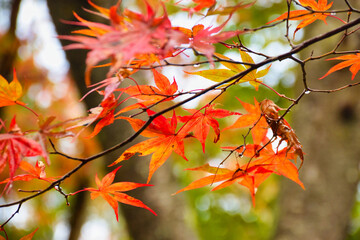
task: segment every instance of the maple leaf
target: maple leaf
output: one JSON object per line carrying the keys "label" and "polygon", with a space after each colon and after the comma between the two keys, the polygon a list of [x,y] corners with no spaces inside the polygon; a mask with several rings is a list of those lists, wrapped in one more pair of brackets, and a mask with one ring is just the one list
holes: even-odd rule
{"label": "maple leaf", "polygon": [[37,227],[34,231],[27,235],[19,239],[20,240],[31,240],[38,229]]}
{"label": "maple leaf", "polygon": [[117,12],[118,5],[111,7],[109,13],[103,10],[103,15],[111,19],[111,26],[87,21],[78,17],[80,24],[88,27],[90,31],[79,32],[85,35],[69,36],[61,36],[60,38],[76,42],[65,47],[65,49],[86,49],[90,50],[86,58],[87,69],[86,73],[88,77],[92,68],[101,61],[111,59],[111,67],[108,76],[113,74],[122,66],[127,65],[131,65],[131,61],[144,57],[146,55],[154,55],[157,57],[146,58],[146,63],[150,59],[163,59],[172,55],[180,45],[189,42],[188,38],[180,31],[173,29],[170,21],[166,13],[165,6],[163,16],[159,17],[155,17],[156,14],[149,4],[145,1],[148,14],[144,15],[125,9],[120,16]]}
{"label": "maple leaf", "polygon": [[8,133],[0,134],[0,173],[2,172],[7,162],[9,167],[9,181],[4,190],[8,188],[13,180],[15,173],[24,157],[42,156],[45,157],[42,146],[37,142],[31,139],[25,137],[16,123],[15,116],[11,121]]}
{"label": "maple leaf", "polygon": [[342,62],[332,67],[325,75],[320,78],[321,79],[325,78],[326,76],[334,72],[339,70],[350,66],[350,68],[349,69],[352,74],[352,80],[353,80],[360,69],[360,53],[356,53],[356,54],[343,55],[343,56],[327,59],[328,60],[344,60],[344,62]]}
{"label": "maple leaf", "polygon": [[267,123],[265,118],[262,116],[262,112],[260,108],[260,105],[254,97],[254,105],[249,104],[238,99],[244,108],[248,113],[243,115],[238,118],[234,124],[230,126],[223,129],[224,130],[232,129],[237,128],[242,128],[251,126],[252,127],[251,132],[253,139],[254,144],[258,144],[262,143],[266,136],[269,127]]}
{"label": "maple leaf", "polygon": [[118,222],[118,202],[146,209],[153,213],[155,215],[157,215],[152,209],[147,206],[141,201],[130,196],[124,193],[125,192],[141,187],[148,186],[153,186],[148,184],[135,183],[131,182],[119,182],[113,183],[116,173],[121,166],[109,173],[103,177],[101,181],[99,179],[96,173],[95,181],[98,188],[85,188],[69,195],[74,195],[78,193],[83,191],[87,191],[91,192],[91,199],[94,199],[100,196],[107,201],[114,211],[116,216]]}
{"label": "maple leaf", "polygon": [[231,112],[227,110],[221,109],[214,109],[215,104],[211,104],[213,105],[208,105],[204,107],[204,114],[198,110],[192,109],[184,109],[193,115],[185,116],[179,116],[178,118],[180,121],[185,123],[181,130],[187,133],[189,132],[193,132],[195,137],[199,140],[202,145],[203,151],[205,154],[205,141],[207,137],[211,126],[215,133],[214,141],[215,143],[219,140],[220,136],[219,122],[214,118],[223,118],[232,115],[239,115],[239,113]]}
{"label": "maple leaf", "polygon": [[[72,137],[75,135],[74,133],[66,130],[64,126],[67,122],[72,121],[70,120],[63,122],[53,124],[53,120],[54,121],[56,117],[55,116],[51,116],[46,118],[42,118],[44,117],[40,115],[38,117],[38,122],[39,128],[36,132],[38,135],[38,141],[42,147],[45,154],[45,159],[48,165],[50,162],[49,157],[46,150],[46,143],[48,140],[48,138],[53,137],[59,139],[59,138]],[[33,131],[27,131],[30,132],[35,132]]]}
{"label": "maple leaf", "polygon": [[45,137],[65,138],[63,137],[73,136],[74,134],[65,130],[62,128],[64,124],[63,122],[52,124],[53,122],[56,118],[55,116],[51,116],[46,118],[44,118],[41,116],[39,116],[38,119],[39,131],[38,131],[43,137],[47,136]]}
{"label": "maple leaf", "polygon": [[112,94],[107,98],[101,102],[101,110],[94,120],[94,121],[99,120],[99,121],[95,126],[93,132],[86,138],[91,138],[95,136],[100,132],[102,128],[113,123],[114,121],[114,113],[115,109],[118,105],[117,99],[115,98],[114,94]]}
{"label": "maple leaf", "polygon": [[265,168],[266,164],[254,165],[250,167],[247,167],[247,164],[242,167],[244,168],[239,168],[234,172],[232,177],[224,182],[220,184],[216,187],[211,190],[215,191],[226,187],[231,185],[236,182],[239,184],[244,186],[249,189],[249,190],[251,194],[253,204],[255,207],[255,195],[260,184],[264,182],[274,171]]}
{"label": "maple leaf", "polygon": [[[67,131],[75,128],[80,127],[85,125],[86,127],[90,125],[96,121],[99,120],[97,124],[96,124],[92,133],[88,136],[85,138],[91,138],[97,135],[104,127],[113,123],[115,119],[114,114],[116,107],[119,105],[117,97],[116,99],[114,94],[110,94],[109,97],[108,97],[101,102],[99,107],[97,107],[90,109],[90,113],[89,116],[75,119],[72,120],[76,122],[76,123],[66,128]],[[85,128],[81,129],[76,135],[77,136],[81,135],[80,134]]]}
{"label": "maple leaf", "polygon": [[[242,154],[247,157],[255,160],[250,162],[242,167],[242,169],[249,169],[254,166],[261,166],[265,169],[273,171],[278,174],[286,177],[290,179],[298,184],[305,190],[303,183],[299,179],[298,170],[294,163],[290,160],[296,161],[296,157],[297,155],[296,150],[292,148],[289,152],[287,148],[279,150],[274,151],[273,146],[270,144],[263,146],[255,144],[246,144],[245,151],[243,146],[239,147],[222,147],[222,149],[236,151]],[[262,150],[259,152],[260,148]]]}
{"label": "maple leaf", "polygon": [[39,161],[36,162],[35,167],[33,166],[29,163],[25,161],[21,161],[18,167],[29,174],[25,174],[14,176],[12,179],[8,178],[3,181],[0,182],[0,184],[7,183],[11,181],[29,181],[35,179],[43,180],[48,182],[52,182],[56,180],[56,178],[52,177],[46,177],[45,169],[45,165],[43,162]]}
{"label": "maple leaf", "polygon": [[154,69],[152,71],[154,76],[155,86],[144,85],[140,85],[130,86],[126,88],[118,89],[118,91],[129,94],[131,98],[137,99],[140,102],[126,107],[120,110],[116,115],[134,109],[138,108],[142,108],[153,104],[172,100],[177,97],[173,95],[178,91],[178,86],[175,80],[170,84],[170,82],[168,78]]}
{"label": "maple leaf", "polygon": [[242,166],[242,167],[235,170],[210,166],[209,163],[199,167],[186,169],[186,170],[197,171],[202,171],[213,174],[199,179],[191,183],[186,187],[173,194],[177,194],[181,192],[198,188],[213,184],[213,183],[222,182],[216,187],[211,190],[213,191],[218,190],[229,186],[236,182],[246,187],[250,190],[253,200],[253,204],[255,204],[255,194],[258,187],[266,178],[270,176],[273,171],[265,168],[261,165],[254,165],[246,169],[246,165]]}
{"label": "maple leaf", "polygon": [[188,11],[189,11],[190,15],[195,12],[201,11],[202,9],[206,8],[210,8],[216,4],[216,0],[192,0],[193,2],[197,4],[197,5],[191,8],[184,8],[181,10]]}
{"label": "maple leaf", "polygon": [[300,4],[304,7],[310,9],[308,10],[296,10],[284,13],[277,18],[267,23],[268,24],[272,23],[276,21],[283,20],[289,18],[289,20],[302,20],[298,26],[297,26],[295,31],[294,34],[299,30],[304,27],[312,23],[317,20],[321,20],[325,22],[326,24],[326,20],[327,16],[333,16],[329,13],[322,13],[320,12],[326,11],[331,8],[332,4],[332,2],[328,4],[327,5],[327,0],[318,0],[317,2],[314,0],[299,0]]}
{"label": "maple leaf", "polygon": [[266,146],[267,150],[267,153],[256,159],[257,160],[251,163],[254,164],[260,164],[267,165],[263,168],[276,171],[279,175],[282,175],[286,177],[300,185],[304,190],[305,188],[302,182],[300,181],[299,176],[299,172],[295,164],[290,161],[291,159],[295,160],[296,156],[295,152],[290,152],[285,148],[279,151],[275,152],[274,151],[271,145],[267,145],[269,146]]}
{"label": "maple leaf", "polygon": [[0,75],[0,107],[1,107],[18,104],[22,105],[26,104],[19,101],[17,101],[22,95],[22,88],[17,78],[15,70],[14,69],[13,76],[13,81],[9,84],[6,79]]}
{"label": "maple leaf", "polygon": [[231,15],[224,23],[217,27],[213,28],[210,26],[206,28],[202,24],[198,24],[194,26],[191,30],[186,28],[178,27],[173,28],[184,33],[189,37],[190,41],[190,47],[202,53],[212,62],[212,56],[215,51],[215,47],[212,45],[219,42],[224,41],[239,34],[243,33],[243,31],[232,31],[220,32],[230,19]]}
{"label": "maple leaf", "polygon": [[[151,138],[139,143],[138,143],[124,151],[120,157],[109,166],[112,166],[118,163],[129,159],[137,153],[141,156],[152,154],[152,155],[149,167],[149,173],[147,183],[151,180],[152,176],[157,169],[165,163],[173,151],[181,156],[186,160],[187,160],[184,153],[184,145],[183,141],[186,136],[186,134],[181,131],[176,133],[177,122],[177,118],[174,111],[172,118],[168,119],[161,115],[155,118],[152,122],[140,135]],[[127,120],[135,131],[138,131],[146,122],[142,120],[119,116],[118,119],[122,119]],[[148,109],[148,115],[150,116],[156,113]]]}
{"label": "maple leaf", "polygon": [[[235,63],[227,62],[222,62],[220,63],[229,69],[215,69],[205,70],[194,72],[185,72],[189,74],[198,75],[216,82],[221,82],[230,78],[237,74],[238,74],[246,70],[251,67],[248,65],[244,65]],[[259,78],[264,77],[268,72],[271,65],[267,68],[259,71],[254,70],[242,77],[238,82],[248,82],[254,86],[257,91],[260,82]],[[251,64],[255,64],[253,60],[249,54],[245,52],[240,50],[240,54],[243,62]],[[225,56],[217,53],[213,54],[220,59],[227,60],[233,60]],[[231,82],[224,85],[225,86],[232,84],[234,82]],[[237,79],[233,80],[236,81]]]}
{"label": "maple leaf", "polygon": [[188,185],[188,186],[180,190],[173,194],[174,195],[184,191],[186,191],[203,187],[217,182],[224,181],[227,179],[229,179],[233,176],[234,172],[235,171],[226,168],[222,168],[210,166],[208,163],[199,167],[193,168],[184,169],[186,170],[195,171],[201,171],[206,172],[212,174],[212,175],[207,176],[200,179],[196,180]]}
{"label": "maple leaf", "polygon": [[[38,229],[37,227],[33,232],[19,239],[20,240],[31,240]],[[0,235],[0,240],[8,240],[8,238],[4,238],[4,237]],[[3,229],[2,231],[4,231]]]}
{"label": "maple leaf", "polygon": [[87,92],[80,100],[81,101],[86,97],[93,92],[97,91],[101,88],[105,87],[105,90],[103,91],[104,99],[103,97],[104,100],[110,96],[117,88],[120,84],[124,78],[128,77],[130,75],[123,77],[123,75],[118,73],[119,77],[115,77],[107,78],[101,81],[94,84],[87,86],[90,87],[94,87],[94,88]]}

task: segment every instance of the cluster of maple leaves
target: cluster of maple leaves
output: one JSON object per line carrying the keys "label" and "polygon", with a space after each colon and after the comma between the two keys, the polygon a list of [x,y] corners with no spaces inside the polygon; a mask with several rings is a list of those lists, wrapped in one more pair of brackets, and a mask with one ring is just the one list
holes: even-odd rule
{"label": "cluster of maple leaves", "polygon": [[[163,3],[163,15],[159,17],[151,6],[145,1],[146,15],[125,9],[120,13],[119,4],[106,9],[89,2],[98,12],[96,14],[108,20],[108,24],[87,21],[74,13],[79,22],[68,22],[86,28],[74,31],[74,35],[59,38],[74,41],[64,49],[84,49],[89,50],[86,61],[85,82],[91,89],[84,97],[95,92],[103,97],[98,107],[90,109],[88,116],[62,122],[54,123],[55,117],[41,118],[34,112],[39,121],[39,126],[36,130],[23,132],[13,116],[8,128],[5,122],[1,119],[0,128],[5,132],[0,134],[0,174],[8,166],[9,177],[0,183],[5,184],[4,191],[9,192],[13,181],[30,181],[37,179],[51,183],[61,181],[61,177],[46,177],[45,164],[41,161],[37,161],[34,167],[25,158],[39,156],[49,163],[47,139],[69,137],[81,137],[84,128],[93,124],[95,130],[85,138],[93,138],[105,127],[119,121],[127,122],[137,134],[148,139],[127,148],[109,167],[129,159],[136,154],[143,156],[151,154],[147,183],[120,182],[112,183],[119,167],[107,174],[100,180],[96,174],[95,180],[97,188],[85,188],[69,195],[84,191],[90,191],[92,200],[100,196],[110,203],[118,220],[118,202],[146,209],[156,215],[154,211],[139,200],[124,193],[136,188],[150,186],[151,179],[156,170],[164,164],[173,152],[188,160],[185,153],[186,139],[195,138],[201,143],[203,153],[211,127],[215,134],[214,142],[219,141],[221,132],[247,127],[252,138],[252,144],[245,140],[238,146],[221,148],[248,160],[232,169],[207,164],[186,170],[205,172],[209,175],[195,181],[176,193],[216,183],[220,183],[212,190],[217,190],[236,183],[248,188],[255,205],[255,194],[259,185],[272,174],[283,175],[304,187],[298,176],[297,157],[301,160],[300,168],[304,160],[302,147],[294,131],[279,112],[283,110],[270,100],[266,99],[260,102],[254,99],[254,105],[238,100],[247,113],[234,112],[219,108],[213,101],[198,109],[183,109],[189,114],[177,115],[174,107],[168,108],[164,111],[156,112],[163,103],[171,101],[183,94],[174,78],[172,82],[155,68],[151,69],[154,79],[154,85],[139,85],[132,75],[141,68],[158,66],[189,49],[206,57],[211,66],[217,60],[227,69],[211,69],[186,73],[203,77],[218,83],[228,81],[214,90],[225,89],[235,84],[248,82],[257,89],[262,82],[261,78],[268,73],[270,67],[260,70],[250,68],[255,63],[250,54],[244,49],[238,48],[242,63],[215,52],[214,45],[242,33],[242,31],[221,32],[233,12],[241,8],[251,7],[253,3],[215,8],[216,0],[194,0],[195,6],[191,8],[184,8],[190,15],[207,9],[207,15],[229,15],[228,19],[218,27],[208,27],[198,24],[189,29],[172,25]],[[331,14],[324,12],[333,5],[325,0],[299,0],[300,4],[306,9],[287,12],[267,24],[289,20],[301,20],[294,33],[317,20],[325,21]],[[0,75],[0,107],[15,105],[28,108],[25,103],[19,101],[22,95],[22,88],[14,71],[14,79],[10,84]],[[351,54],[329,59],[330,60],[345,60],[330,69],[322,78],[342,68],[349,67],[353,78],[360,68],[359,62],[360,54]],[[91,70],[104,60],[109,62],[101,66],[110,66],[107,79],[91,85],[90,80]],[[232,116],[239,116],[233,124],[221,130],[217,119]],[[124,107],[120,105],[130,99],[136,100],[136,103]],[[145,112],[149,118],[145,121],[135,117]],[[124,81],[135,83],[126,87],[120,87]],[[130,110],[137,110],[138,114],[129,115]],[[279,148],[280,142],[285,142],[287,147]],[[15,175],[18,169],[22,170],[25,174]],[[280,141],[278,146],[273,145],[276,139]],[[273,134],[269,140],[268,134],[270,130]],[[171,117],[166,117],[164,113],[170,113]],[[240,75],[245,71],[249,71],[244,76]]]}

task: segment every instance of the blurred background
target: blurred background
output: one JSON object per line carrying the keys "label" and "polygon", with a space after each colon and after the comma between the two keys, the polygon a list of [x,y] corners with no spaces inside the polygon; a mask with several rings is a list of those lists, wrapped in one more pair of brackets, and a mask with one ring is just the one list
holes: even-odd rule
{"label": "blurred background", "polygon": [[[271,176],[259,189],[256,195],[256,207],[252,206],[251,197],[247,189],[235,185],[212,193],[209,186],[172,196],[170,195],[203,175],[183,170],[209,162],[213,165],[220,163],[226,155],[210,141],[206,143],[206,154],[202,153],[200,144],[196,141],[186,145],[186,155],[190,161],[186,162],[175,154],[156,173],[152,181],[154,187],[131,191],[130,195],[140,199],[158,213],[157,217],[143,209],[121,205],[121,216],[118,223],[110,206],[103,199],[90,200],[89,193],[82,193],[70,198],[71,206],[66,206],[65,198],[53,190],[24,204],[20,211],[6,227],[10,239],[18,239],[39,227],[34,239],[75,240],[110,239],[115,240],[176,239],[225,239],[229,240],[304,239],[360,239],[360,196],[358,182],[359,178],[360,142],[360,104],[358,98],[360,91],[357,87],[333,94],[308,94],[287,118],[298,135],[306,155],[300,177],[306,188],[305,192],[295,183],[278,176]],[[60,19],[74,21],[73,11],[89,21],[104,21],[83,9],[93,9],[86,0],[75,1],[71,0],[0,0],[0,74],[10,81],[14,67],[25,92],[22,101],[28,103],[31,108],[45,116],[56,116],[59,121],[86,115],[86,109],[97,106],[101,100],[93,94],[80,103],[79,99],[88,91],[84,82],[86,51],[76,50],[64,52],[61,46],[69,43],[57,40],[57,35],[68,35],[78,27],[62,23]],[[79,137],[74,143],[69,139],[59,139],[56,143],[59,150],[73,156],[86,157],[112,146],[131,134],[128,127],[117,124],[104,128],[97,138],[85,140]],[[286,1],[276,0],[258,0],[252,7],[236,11],[225,30],[259,27],[286,11]],[[296,97],[303,89],[301,68],[291,60],[273,63],[263,82],[290,97]],[[286,28],[283,24],[276,27],[241,36],[242,43],[250,49],[270,55],[277,55],[291,48],[284,37]],[[232,87],[219,100],[227,110],[244,112],[235,97],[252,104],[254,96],[259,101],[268,97],[281,107],[287,107],[291,104],[262,86],[258,91],[246,85]],[[351,83],[349,70],[339,71],[322,80],[317,80],[334,64],[322,59],[305,64],[310,87],[318,89],[331,89]],[[63,184],[64,192],[71,192],[94,185],[95,172],[101,177],[108,173],[107,165],[121,154],[120,150],[85,167]],[[206,18],[194,15],[192,19],[172,1],[167,1],[168,14],[174,26],[190,27],[199,23],[216,26],[226,20],[226,16]],[[194,71],[208,67],[195,66],[184,69],[164,68],[162,72],[171,80],[175,75],[180,90],[185,91],[197,84],[201,89],[212,84],[201,77],[185,75],[182,70]],[[125,162],[119,172],[117,181],[146,182],[148,160],[143,158]],[[22,130],[31,129],[36,123],[36,118],[29,118],[27,110],[14,106],[0,109],[1,118],[8,123],[15,113]],[[295,43],[320,34],[340,25],[340,21],[329,19],[327,26],[322,22],[317,22],[298,32],[294,39]],[[51,165],[46,168],[49,176],[61,176],[78,164],[57,156],[52,156]],[[311,54],[318,55],[330,50],[340,39],[340,34],[312,47],[305,52],[295,56],[303,59]],[[220,145],[227,146],[241,144],[245,130],[222,134]],[[144,12],[144,1],[123,0],[120,7]],[[355,33],[344,42],[342,49],[360,49],[359,35]],[[1,204],[25,197],[26,193],[13,192],[0,199]],[[216,51],[234,59],[240,59],[237,51],[218,46]],[[93,82],[104,80],[107,69],[95,69],[92,76]],[[17,207],[0,209],[0,222],[5,221],[15,210]],[[136,73],[135,79],[145,82],[153,77],[146,73]],[[94,0],[95,4],[108,8],[117,2]],[[189,103],[187,107],[196,107],[210,98],[210,96]],[[346,9],[345,1],[335,1],[333,9]],[[224,6],[238,4],[237,0],[217,1]],[[34,189],[34,183],[21,183],[22,188]],[[158,0],[148,0],[152,6],[158,6]],[[360,7],[359,1],[348,1],[356,7]],[[38,189],[45,187],[42,182],[36,182]],[[183,1],[179,4],[187,5],[192,1]],[[255,62],[262,59],[254,54]],[[295,29],[297,23],[292,23],[291,30]],[[337,16],[346,20],[346,14]],[[221,127],[226,123],[220,121]]]}

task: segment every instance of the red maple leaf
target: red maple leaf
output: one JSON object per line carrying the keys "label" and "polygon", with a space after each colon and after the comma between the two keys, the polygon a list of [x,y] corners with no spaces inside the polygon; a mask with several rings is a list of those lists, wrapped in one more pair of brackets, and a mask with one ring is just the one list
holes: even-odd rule
{"label": "red maple leaf", "polygon": [[360,53],[356,53],[356,54],[343,55],[343,56],[327,59],[328,60],[344,60],[344,62],[342,62],[332,67],[325,75],[320,78],[321,79],[325,78],[326,76],[334,72],[347,67],[351,67],[349,69],[352,74],[352,80],[353,80],[360,69]]}
{"label": "red maple leaf", "polygon": [[251,132],[253,139],[254,143],[258,144],[262,143],[266,136],[269,127],[265,119],[262,115],[262,110],[261,112],[259,101],[258,103],[256,99],[254,99],[254,105],[249,104],[238,99],[244,108],[248,113],[243,115],[238,118],[234,124],[222,130],[225,130],[237,128],[252,127]]}
{"label": "red maple leaf", "polygon": [[[157,169],[164,164],[169,157],[173,151],[181,156],[186,160],[187,160],[184,153],[184,145],[183,141],[186,136],[182,131],[178,132],[176,131],[177,123],[177,118],[174,111],[172,118],[168,119],[161,115],[155,118],[152,122],[141,134],[146,137],[150,137],[151,138],[139,143],[138,143],[124,151],[120,157],[113,163],[110,166],[114,165],[125,160],[127,160],[133,156],[137,153],[141,156],[152,154],[152,156],[149,167],[149,174],[147,182],[150,181],[152,176]],[[136,132],[145,124],[145,121],[138,119],[129,118],[120,116],[119,119],[123,119],[128,121]],[[148,109],[148,113],[150,116],[156,113]]]}
{"label": "red maple leaf", "polygon": [[[20,129],[16,123],[15,116],[10,123],[9,131],[6,133],[0,134],[0,174],[8,163],[9,169],[9,181],[4,190],[8,188],[13,180],[15,175],[15,172],[18,168],[23,158],[26,157],[41,156],[46,157],[46,156],[41,145],[37,142],[24,136]],[[0,129],[4,124],[0,118]]]}
{"label": "red maple leaf", "polygon": [[91,199],[94,199],[100,196],[107,201],[114,211],[116,216],[118,222],[118,202],[146,209],[153,213],[155,215],[157,215],[152,209],[147,206],[141,201],[130,196],[124,193],[125,192],[141,187],[148,186],[153,186],[148,184],[135,183],[131,182],[119,182],[113,183],[116,173],[120,167],[119,167],[114,170],[103,177],[101,182],[96,174],[95,181],[98,188],[85,188],[69,195],[74,195],[80,192],[85,191],[91,191]]}
{"label": "red maple leaf", "polygon": [[[70,40],[76,42],[65,47],[65,49],[86,49],[90,50],[87,56],[86,62],[87,66],[87,79],[89,79],[89,73],[94,66],[101,61],[111,59],[111,67],[108,75],[112,75],[122,66],[132,65],[131,61],[140,59],[145,56],[146,62],[151,59],[159,60],[171,56],[181,44],[188,43],[188,39],[182,32],[172,28],[171,24],[164,7],[164,14],[160,17],[155,17],[155,12],[147,2],[145,2],[147,11],[145,15],[125,9],[120,16],[117,12],[117,5],[110,8],[109,12],[102,9],[103,16],[111,19],[111,25],[106,25],[87,21],[81,18],[77,17],[80,23],[71,23],[88,27],[87,31],[75,32],[83,35],[75,36],[62,36],[59,38]],[[146,57],[146,55],[154,55],[157,57]]]}
{"label": "red maple leaf", "polygon": [[228,39],[242,33],[241,31],[232,31],[220,32],[226,24],[230,19],[231,15],[224,23],[217,27],[213,28],[210,26],[206,28],[201,24],[199,24],[193,27],[191,36],[190,45],[192,47],[196,50],[202,53],[210,60],[212,59],[212,56],[215,51],[215,47],[212,45],[214,44]]}
{"label": "red maple leaf", "polygon": [[239,113],[231,112],[227,110],[221,109],[215,109],[214,105],[208,105],[204,107],[204,114],[198,110],[192,109],[184,109],[193,114],[188,116],[179,116],[178,118],[180,121],[185,123],[181,131],[188,133],[193,131],[194,136],[201,142],[204,153],[205,151],[205,141],[207,137],[211,126],[215,133],[214,141],[215,143],[219,140],[220,136],[219,122],[214,118],[223,118],[232,115],[239,115]]}

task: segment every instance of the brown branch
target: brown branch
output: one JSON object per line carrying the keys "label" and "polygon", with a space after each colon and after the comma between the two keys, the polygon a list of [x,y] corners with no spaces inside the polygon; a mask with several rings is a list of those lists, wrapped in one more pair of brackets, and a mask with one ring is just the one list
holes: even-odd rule
{"label": "brown branch", "polygon": [[308,90],[311,92],[322,93],[332,93],[346,89],[352,87],[359,85],[360,85],[360,82],[355,82],[357,83],[350,84],[334,89],[325,90],[319,89],[313,89],[309,88]]}

